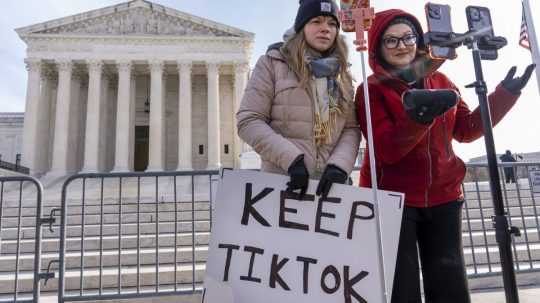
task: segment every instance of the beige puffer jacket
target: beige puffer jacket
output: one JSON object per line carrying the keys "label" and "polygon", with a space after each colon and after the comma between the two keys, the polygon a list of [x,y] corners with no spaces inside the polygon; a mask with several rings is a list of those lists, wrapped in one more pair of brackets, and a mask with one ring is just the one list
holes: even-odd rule
{"label": "beige puffer jacket", "polygon": [[237,121],[238,135],[261,156],[262,164],[261,171],[280,174],[287,174],[287,169],[299,155],[304,154],[304,162],[312,179],[319,179],[327,164],[333,164],[350,174],[356,160],[361,136],[356,117],[354,103],[346,107],[344,115],[338,115],[337,123],[337,130],[333,130],[330,144],[317,147],[315,143],[314,132],[314,112],[313,103],[305,90],[299,87],[299,83],[293,71],[289,69],[288,65],[279,50],[271,50],[259,59],[246,88],[239,110],[236,115]]}

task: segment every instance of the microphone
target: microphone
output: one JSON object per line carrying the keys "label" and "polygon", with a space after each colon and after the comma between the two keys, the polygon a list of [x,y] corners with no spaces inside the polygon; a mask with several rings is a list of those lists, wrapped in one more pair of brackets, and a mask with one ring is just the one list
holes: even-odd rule
{"label": "microphone", "polygon": [[435,118],[442,115],[457,104],[460,98],[459,94],[455,90],[449,89],[412,89],[406,91],[402,96],[403,107],[411,119],[422,124],[431,124]]}

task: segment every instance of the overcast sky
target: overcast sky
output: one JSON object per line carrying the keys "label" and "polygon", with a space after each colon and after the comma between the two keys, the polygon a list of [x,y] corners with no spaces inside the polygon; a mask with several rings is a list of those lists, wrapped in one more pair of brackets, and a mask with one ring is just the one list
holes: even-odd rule
{"label": "overcast sky", "polygon": [[[0,23],[0,112],[24,112],[27,74],[23,62],[25,56],[25,45],[17,36],[13,29],[124,2],[115,0],[0,0],[0,9],[2,16]],[[209,19],[255,33],[255,45],[251,61],[252,66],[270,43],[281,40],[282,33],[292,25],[298,5],[298,0],[155,0],[154,2],[185,12]],[[470,5],[488,6],[491,10],[495,33],[508,39],[509,45],[500,51],[498,60],[493,62],[483,61],[486,81],[491,92],[504,77],[508,69],[513,65],[517,65],[519,75],[531,61],[530,52],[518,45],[518,41],[521,21],[521,0],[496,1],[490,0],[449,0],[438,3],[451,5],[454,30],[458,32],[466,32],[465,6]],[[540,97],[535,74],[515,107],[494,130],[496,149],[500,153],[507,149],[520,153],[540,151]],[[465,85],[474,81],[474,72],[471,53],[464,47],[458,50],[458,59],[445,63],[441,70],[445,73],[456,83],[469,106],[473,109],[479,104],[474,90],[464,88]],[[376,10],[399,8],[407,10],[415,15],[425,24],[424,9],[425,1],[371,0]],[[455,150],[464,160],[485,154],[484,140],[480,139],[473,143],[467,144],[454,143]],[[352,52],[351,59],[353,72],[357,81],[361,82],[361,63],[359,54]],[[532,1],[533,11],[540,12],[540,2]],[[540,32],[540,20],[535,20],[537,32]],[[348,35],[348,41],[352,41],[353,36]]]}

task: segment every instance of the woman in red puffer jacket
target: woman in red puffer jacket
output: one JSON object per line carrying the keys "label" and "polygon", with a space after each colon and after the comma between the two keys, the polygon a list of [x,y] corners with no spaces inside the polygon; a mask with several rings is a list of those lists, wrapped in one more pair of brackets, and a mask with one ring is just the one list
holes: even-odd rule
{"label": "woman in red puffer jacket", "polygon": [[[420,258],[426,302],[470,302],[462,250],[461,229],[461,209],[464,201],[461,186],[466,170],[464,162],[453,153],[452,140],[471,142],[483,136],[480,108],[471,111],[463,100],[458,100],[457,105],[443,110],[429,112],[434,116],[421,119],[414,119],[420,112],[409,112],[404,109],[402,97],[409,89],[458,89],[445,75],[435,70],[444,62],[429,59],[422,37],[423,33],[421,26],[415,17],[403,11],[394,9],[378,13],[369,32],[369,63],[374,73],[368,79],[373,129],[378,188],[405,193],[405,206],[402,223],[392,298],[392,302],[421,302],[418,254]],[[489,97],[492,121],[495,126],[516,102],[534,67],[530,65],[522,77],[514,78],[515,68],[511,69],[507,76]],[[356,97],[358,117],[362,131],[365,136],[367,128],[362,84],[358,89]],[[365,153],[360,178],[360,186],[371,187],[369,154]]]}

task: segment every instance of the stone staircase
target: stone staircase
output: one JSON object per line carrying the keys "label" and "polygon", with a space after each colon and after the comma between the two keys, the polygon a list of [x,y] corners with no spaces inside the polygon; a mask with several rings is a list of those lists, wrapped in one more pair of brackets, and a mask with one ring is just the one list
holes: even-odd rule
{"label": "stone staircase", "polygon": [[[122,188],[131,194],[121,194],[122,204],[118,203],[118,189],[107,187],[101,200],[101,185],[84,185],[87,192],[83,205],[80,184],[70,190],[76,194],[69,197],[66,226],[65,288],[66,295],[77,296],[81,295],[151,293],[158,287],[160,292],[201,290],[203,282],[211,225],[209,194],[199,196],[193,201],[184,198],[192,195],[182,190],[176,191],[177,203],[171,189],[165,190],[160,187],[156,200],[154,185],[144,185],[140,191],[145,195],[134,196],[132,188]],[[15,200],[6,199],[2,211],[0,253],[0,302],[13,300],[16,275],[19,298],[30,298],[32,290],[35,220],[36,210],[33,203],[25,202],[20,211]],[[500,271],[498,249],[491,220],[493,210],[487,183],[476,188],[475,184],[466,184],[467,203],[463,213],[463,244],[468,273],[475,276],[494,271]],[[520,270],[540,270],[540,217],[540,194],[532,195],[524,185],[520,192],[507,188],[508,211],[513,225],[521,229],[522,236],[515,238],[513,249]],[[52,233],[47,226],[43,226],[42,253],[42,272],[50,262],[59,259],[60,230],[58,221],[52,226]],[[472,289],[502,284],[502,278],[496,275],[490,278],[471,279],[470,285]],[[40,284],[43,295],[55,295],[58,287],[58,273],[55,278]],[[43,212],[45,216],[59,206],[58,200],[44,200]],[[540,283],[534,279],[537,273],[531,278],[518,280],[523,284]],[[52,263],[52,271],[58,271],[58,263]],[[32,197],[32,193],[25,193],[25,199]]]}
{"label": "stone staircase", "polygon": [[[487,182],[480,183],[468,183],[464,185],[466,197],[466,204],[463,211],[463,236],[464,254],[468,273],[470,277],[480,277],[469,279],[471,289],[478,289],[494,287],[502,287],[502,276],[498,275],[487,277],[481,277],[491,272],[501,272],[499,252],[492,220],[494,212],[490,189]],[[517,271],[517,280],[519,285],[536,285],[540,284],[540,247],[540,194],[531,192],[527,179],[521,179],[518,187],[514,184],[510,186],[505,184],[503,195],[505,210],[509,215],[509,224],[520,229],[521,237],[515,237],[512,246],[512,250]]]}

